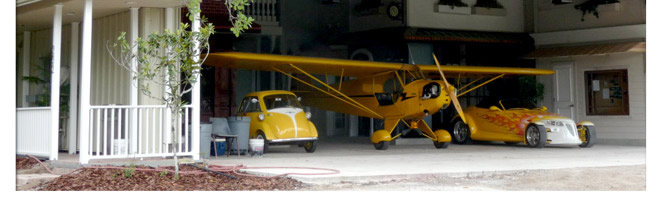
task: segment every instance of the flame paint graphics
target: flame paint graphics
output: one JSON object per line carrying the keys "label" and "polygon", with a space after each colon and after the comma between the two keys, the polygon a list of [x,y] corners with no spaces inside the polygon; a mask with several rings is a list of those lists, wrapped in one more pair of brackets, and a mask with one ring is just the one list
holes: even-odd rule
{"label": "flame paint graphics", "polygon": [[485,119],[493,124],[503,127],[504,131],[509,132],[515,133],[521,136],[523,136],[527,125],[535,118],[542,118],[546,116],[560,116],[555,113],[537,113],[515,112],[508,112],[510,113],[499,114],[493,113],[485,114],[481,115],[481,118]]}

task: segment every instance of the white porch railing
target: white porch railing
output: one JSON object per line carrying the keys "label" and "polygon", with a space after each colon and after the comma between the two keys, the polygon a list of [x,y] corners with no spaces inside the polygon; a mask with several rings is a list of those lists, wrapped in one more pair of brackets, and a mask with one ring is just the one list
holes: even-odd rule
{"label": "white porch railing", "polygon": [[279,26],[279,21],[280,15],[278,5],[278,0],[256,0],[251,3],[251,5],[246,8],[246,15],[254,18],[256,23],[262,25],[266,25]]}
{"label": "white porch railing", "polygon": [[51,133],[50,129],[51,121],[51,107],[34,107],[32,108],[17,108],[16,113],[17,133],[16,131],[17,147],[17,154],[28,155],[41,156],[50,158],[51,154]]}
{"label": "white porch railing", "polygon": [[[191,134],[189,130],[190,114],[193,108],[189,105],[185,106],[183,115],[180,114],[180,126],[177,127],[177,143],[175,144],[171,137],[170,128],[169,112],[165,105],[147,106],[122,106],[112,105],[108,106],[90,106],[89,131],[81,131],[82,134],[88,133],[88,159],[126,158],[151,157],[160,157],[171,156],[173,151],[177,151],[177,156],[193,156],[192,146],[193,142],[190,138]],[[132,123],[137,123],[137,133],[132,133],[131,130]],[[130,119],[134,111],[138,119]]]}

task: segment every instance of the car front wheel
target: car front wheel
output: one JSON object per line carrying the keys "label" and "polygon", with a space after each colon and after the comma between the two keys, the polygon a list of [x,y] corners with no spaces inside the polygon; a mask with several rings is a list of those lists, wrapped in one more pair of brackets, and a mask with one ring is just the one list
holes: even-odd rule
{"label": "car front wheel", "polygon": [[585,132],[582,137],[582,135],[580,135],[580,140],[581,138],[582,142],[579,146],[584,148],[588,148],[592,147],[595,143],[597,139],[597,133],[594,126],[580,126],[580,130],[582,127],[585,131]]}
{"label": "car front wheel", "polygon": [[471,134],[468,125],[464,123],[461,119],[457,119],[453,124],[452,137],[453,142],[457,144],[468,144],[472,143],[470,136]]}
{"label": "car front wheel", "polygon": [[543,148],[547,141],[547,133],[545,127],[541,125],[533,124],[531,124],[527,126],[525,134],[525,141],[528,146],[535,148]]}
{"label": "car front wheel", "polygon": [[266,138],[264,134],[265,133],[259,133],[256,137],[256,139],[262,139],[263,141],[263,153],[266,153],[268,150],[269,145],[269,141]]}

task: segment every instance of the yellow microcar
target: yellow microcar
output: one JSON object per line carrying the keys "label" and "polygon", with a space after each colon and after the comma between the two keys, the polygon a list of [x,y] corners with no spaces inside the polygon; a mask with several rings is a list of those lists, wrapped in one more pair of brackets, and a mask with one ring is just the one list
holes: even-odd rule
{"label": "yellow microcar", "polygon": [[310,113],[305,112],[299,101],[301,100],[293,92],[277,90],[254,92],[246,95],[242,101],[238,111],[238,116],[246,116],[251,118],[249,137],[253,139],[264,139],[264,151],[267,151],[269,145],[285,144],[296,144],[306,150],[306,152],[311,153],[315,151],[317,146],[318,134],[316,128],[313,123],[309,121]]}

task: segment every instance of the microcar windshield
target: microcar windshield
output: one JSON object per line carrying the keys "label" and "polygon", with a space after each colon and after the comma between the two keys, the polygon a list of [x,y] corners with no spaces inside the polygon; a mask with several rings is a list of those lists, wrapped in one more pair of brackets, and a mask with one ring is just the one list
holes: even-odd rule
{"label": "microcar windshield", "polygon": [[269,110],[280,108],[302,108],[296,96],[289,94],[276,94],[274,95],[270,95],[263,97],[264,103],[268,111]]}

